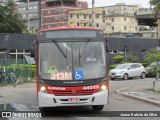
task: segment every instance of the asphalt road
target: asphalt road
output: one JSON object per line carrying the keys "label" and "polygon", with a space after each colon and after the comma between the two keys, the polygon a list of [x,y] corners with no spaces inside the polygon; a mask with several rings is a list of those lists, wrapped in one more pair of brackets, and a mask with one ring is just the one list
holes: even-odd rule
{"label": "asphalt road", "polygon": [[[105,112],[100,113],[96,113],[92,111],[91,107],[71,107],[63,108],[63,112],[61,112],[61,108],[56,108],[56,112],[58,109],[61,113],[60,117],[56,117],[52,114],[50,113],[54,113],[52,111],[46,114],[48,118],[34,118],[34,119],[35,120],[42,120],[47,119],[45,120],[52,119],[61,120],[65,119],[74,120],[102,120],[133,120],[131,119],[138,120],[142,120],[140,119],[149,120],[159,120],[159,118],[157,117],[124,117],[107,117],[107,114],[117,114],[109,111],[121,111],[122,113],[125,111],[160,111],[160,107],[150,104],[140,101],[122,96],[116,93],[116,89],[117,90],[121,88],[134,86],[139,85],[152,85],[154,79],[148,78],[145,79],[133,79],[125,81],[122,80],[118,80],[110,81],[110,94],[109,105],[106,105],[103,110]],[[12,103],[7,105],[8,110],[12,110],[11,106],[20,111],[38,111],[38,104],[36,96],[36,89],[34,84],[32,83],[33,84],[28,84],[24,86],[19,86],[15,88],[11,87],[1,87],[0,90],[0,104],[3,104]],[[23,118],[10,118],[10,120],[20,120]],[[28,118],[24,118],[22,119],[27,119],[28,120]],[[29,118],[32,120],[33,118]]]}

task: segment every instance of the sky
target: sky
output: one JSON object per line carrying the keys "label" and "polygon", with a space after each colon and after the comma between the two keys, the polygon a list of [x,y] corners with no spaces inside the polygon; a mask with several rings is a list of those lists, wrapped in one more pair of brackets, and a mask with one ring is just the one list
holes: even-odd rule
{"label": "sky", "polygon": [[[151,0],[95,0],[95,6],[97,7],[106,6],[115,5],[117,3],[126,3],[126,5],[130,5],[137,4],[141,5],[141,7],[149,8],[150,7],[149,2]],[[92,3],[91,5],[92,1],[93,0],[87,0],[88,2],[89,7],[92,7]]]}

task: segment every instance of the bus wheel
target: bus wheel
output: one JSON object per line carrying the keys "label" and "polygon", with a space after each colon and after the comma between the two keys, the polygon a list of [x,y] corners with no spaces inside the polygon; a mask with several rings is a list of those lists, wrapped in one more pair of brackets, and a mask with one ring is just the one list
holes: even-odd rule
{"label": "bus wheel", "polygon": [[101,111],[103,109],[104,105],[93,105],[92,107],[94,111]]}

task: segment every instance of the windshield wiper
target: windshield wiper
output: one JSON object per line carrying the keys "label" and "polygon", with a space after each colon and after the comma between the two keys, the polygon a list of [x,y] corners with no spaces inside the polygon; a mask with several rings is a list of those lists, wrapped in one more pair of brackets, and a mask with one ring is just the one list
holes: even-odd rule
{"label": "windshield wiper", "polygon": [[85,44],[82,50],[82,52],[79,52],[80,56],[79,54],[79,58],[82,58],[83,54],[84,54],[87,47],[90,40],[88,40]]}
{"label": "windshield wiper", "polygon": [[61,48],[57,43],[57,42],[53,40],[53,41],[58,49],[62,54],[66,59],[67,57],[67,56]]}

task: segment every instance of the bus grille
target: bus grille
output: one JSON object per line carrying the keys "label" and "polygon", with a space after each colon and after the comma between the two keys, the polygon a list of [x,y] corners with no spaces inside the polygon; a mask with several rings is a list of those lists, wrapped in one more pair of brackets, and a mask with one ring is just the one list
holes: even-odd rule
{"label": "bus grille", "polygon": [[87,95],[92,95],[94,92],[94,90],[78,90],[74,91],[70,90],[66,91],[54,90],[52,91],[55,96],[74,96]]}

